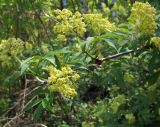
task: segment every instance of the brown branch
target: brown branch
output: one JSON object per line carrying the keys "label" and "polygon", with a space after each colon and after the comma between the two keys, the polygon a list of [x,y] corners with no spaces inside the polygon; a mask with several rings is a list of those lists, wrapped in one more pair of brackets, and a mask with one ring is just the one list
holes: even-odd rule
{"label": "brown branch", "polygon": [[[24,98],[25,100],[25,98],[32,94],[32,92],[33,92],[39,88],[40,87],[42,86],[40,85],[47,83],[47,82],[46,78],[45,80],[42,80],[37,77],[34,78],[36,79],[31,80],[27,80],[26,78],[25,84],[25,88],[23,90],[23,97],[18,100],[20,102],[20,101],[24,101],[23,103],[25,103]],[[29,84],[29,82],[33,82],[34,81],[39,83],[39,86],[37,86],[34,88],[32,88],[32,90],[28,92],[26,91],[30,89],[27,89],[27,84]],[[14,109],[16,108],[16,106],[20,103],[15,103],[10,109],[9,107],[9,110],[5,112],[2,116],[5,116]],[[24,110],[25,106],[25,105],[22,106]]]}
{"label": "brown branch", "polygon": [[112,59],[123,56],[124,55],[126,55],[134,52],[134,50],[130,50],[123,52],[113,55],[103,58],[102,57],[102,62]]}
{"label": "brown branch", "polygon": [[10,126],[11,122],[12,122],[16,119],[22,115],[24,114],[22,113],[20,113],[15,116],[16,117],[11,118],[11,120],[6,123],[3,127],[7,127]]}
{"label": "brown branch", "polygon": [[23,93],[22,106],[22,112],[23,110],[25,105],[26,93],[27,89],[27,85],[28,83],[26,79],[26,74],[25,77],[24,76],[25,80],[24,88],[25,86]]}
{"label": "brown branch", "polygon": [[30,127],[47,127],[47,126],[41,123],[35,123],[37,124],[33,124],[27,125]]}
{"label": "brown branch", "polygon": [[13,118],[4,117],[0,117],[0,122],[2,122],[7,121],[12,119]]}
{"label": "brown branch", "polygon": [[[131,53],[136,52],[133,50],[129,50],[124,52],[123,52],[109,56],[108,56],[104,58],[96,58],[93,60],[95,64],[100,65],[104,62],[108,60],[120,57]],[[136,51],[140,50],[145,47],[141,47],[143,48],[138,48]]]}
{"label": "brown branch", "polygon": [[[9,107],[9,110],[5,112],[2,116],[5,116],[14,109],[16,108],[16,106],[20,103],[18,103],[14,104],[10,109]],[[37,90],[40,86],[38,86],[36,87],[25,95],[25,97],[29,96],[33,91]],[[25,98],[20,98],[19,101],[21,101]],[[24,91],[25,91],[25,90],[24,89]],[[24,107],[25,107],[25,106],[24,105]]]}

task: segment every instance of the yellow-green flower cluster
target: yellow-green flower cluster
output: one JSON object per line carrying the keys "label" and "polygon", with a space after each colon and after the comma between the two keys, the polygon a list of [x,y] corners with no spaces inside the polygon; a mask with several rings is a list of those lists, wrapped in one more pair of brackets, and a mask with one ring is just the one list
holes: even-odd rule
{"label": "yellow-green flower cluster", "polygon": [[24,48],[23,43],[20,39],[10,38],[7,40],[2,40],[0,43],[0,48],[1,54],[8,55],[9,55],[9,54],[13,56],[18,54],[22,52]]}
{"label": "yellow-green flower cluster", "polygon": [[73,82],[78,80],[81,77],[76,73],[68,66],[62,67],[62,69],[61,70],[54,68],[56,67],[50,66],[48,68],[50,75],[49,79],[48,77],[49,88],[50,91],[62,93],[65,97],[71,97],[76,95],[77,93],[74,87]]}
{"label": "yellow-green flower cluster", "polygon": [[42,51],[46,53],[49,52],[49,49],[45,43],[42,43],[41,46]]}
{"label": "yellow-green flower cluster", "polygon": [[66,41],[67,40],[65,35],[61,34],[58,34],[56,39],[59,41]]}
{"label": "yellow-green flower cluster", "polygon": [[107,18],[103,18],[102,14],[85,14],[83,15],[84,19],[84,20],[86,24],[95,34],[99,35],[108,31],[110,32],[116,30],[116,26],[114,24],[110,23],[108,19]]}
{"label": "yellow-green flower cluster", "polygon": [[74,14],[70,20],[70,24],[72,24],[73,30],[74,32],[78,34],[78,35],[82,37],[86,31],[86,27],[85,29],[86,26],[84,22],[83,23],[83,18],[79,12],[76,12],[75,15]]}
{"label": "yellow-green flower cluster", "polygon": [[131,12],[131,14],[129,18],[130,23],[132,24],[132,28],[138,33],[142,35],[149,35],[154,33],[156,29],[156,25],[157,25],[155,20],[155,16],[156,12],[155,8],[153,7],[148,3],[135,2],[133,5]]}
{"label": "yellow-green flower cluster", "polygon": [[104,14],[108,16],[109,16],[111,11],[110,11],[109,7],[107,7],[105,3],[102,3],[102,9]]}
{"label": "yellow-green flower cluster", "polygon": [[4,61],[6,64],[9,63],[9,62],[12,58],[14,56],[18,56],[16,55],[21,54],[24,48],[24,46],[22,40],[13,38],[9,38],[8,40],[1,40],[0,43],[0,51],[1,55],[0,56],[0,60],[3,64]]}
{"label": "yellow-green flower cluster", "polygon": [[86,122],[82,122],[82,127],[94,127],[94,122],[88,122],[84,121]]}
{"label": "yellow-green flower cluster", "polygon": [[125,17],[126,15],[127,17],[127,11],[124,6],[123,6],[120,4],[114,4],[114,7],[113,5],[112,11],[118,12],[117,13],[117,15]]}
{"label": "yellow-green flower cluster", "polygon": [[124,75],[124,80],[128,83],[134,83],[134,76],[130,73],[126,72]]}
{"label": "yellow-green flower cluster", "polygon": [[128,122],[129,124],[130,122],[130,124],[135,122],[135,115],[134,117],[133,113],[128,113],[130,114],[126,114],[125,117]]}
{"label": "yellow-green flower cluster", "polygon": [[160,37],[152,37],[150,43],[154,45],[155,45],[156,48],[160,49]]}
{"label": "yellow-green flower cluster", "polygon": [[116,113],[121,105],[126,102],[125,97],[124,95],[119,95],[112,100],[114,101],[110,101],[110,106],[114,114],[115,113]]}
{"label": "yellow-green flower cluster", "polygon": [[59,21],[63,20],[67,20],[73,15],[72,12],[67,9],[63,9],[62,11],[58,9],[56,10],[54,10],[55,15],[57,20]]}
{"label": "yellow-green flower cluster", "polygon": [[67,9],[63,9],[62,11],[60,10],[56,10],[54,11],[55,15],[55,19],[57,20],[56,26],[55,24],[54,29],[55,33],[59,36],[57,36],[57,40],[62,41],[66,41],[66,36],[70,35],[71,34],[75,34],[82,37],[86,31],[85,24],[83,21],[83,18],[79,12],[77,12],[74,14],[70,11]]}

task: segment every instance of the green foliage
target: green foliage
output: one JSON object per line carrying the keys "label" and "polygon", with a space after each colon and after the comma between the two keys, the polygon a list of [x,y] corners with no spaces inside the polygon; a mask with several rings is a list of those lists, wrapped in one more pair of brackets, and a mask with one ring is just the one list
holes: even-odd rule
{"label": "green foliage", "polygon": [[105,0],[102,2],[99,0],[88,0],[87,2],[82,0],[33,0],[2,0],[0,3],[0,89],[0,112],[2,115],[0,125],[8,126],[10,125],[21,126],[21,124],[29,126],[41,123],[45,124],[49,127],[57,126],[61,127],[139,127],[158,126],[160,122],[160,41],[160,10],[158,0],[149,1],[145,4],[143,0],[139,0],[135,4],[133,0],[124,1],[122,0]]}

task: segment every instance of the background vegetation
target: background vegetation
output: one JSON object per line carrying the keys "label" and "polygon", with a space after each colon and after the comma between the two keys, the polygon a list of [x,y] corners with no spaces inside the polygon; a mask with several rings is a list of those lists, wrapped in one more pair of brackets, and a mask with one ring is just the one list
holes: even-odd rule
{"label": "background vegetation", "polygon": [[160,28],[160,0],[1,0],[0,3],[0,115],[0,126],[9,127],[46,127],[44,126],[53,127],[159,127],[160,123]]}

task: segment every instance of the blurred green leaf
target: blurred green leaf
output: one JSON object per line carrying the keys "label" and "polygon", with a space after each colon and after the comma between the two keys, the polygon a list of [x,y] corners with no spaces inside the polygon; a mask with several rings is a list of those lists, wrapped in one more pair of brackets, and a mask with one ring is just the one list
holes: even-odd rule
{"label": "blurred green leaf", "polygon": [[34,122],[38,122],[41,118],[42,113],[43,109],[42,103],[39,103],[39,104],[35,111],[34,110],[33,118]]}

